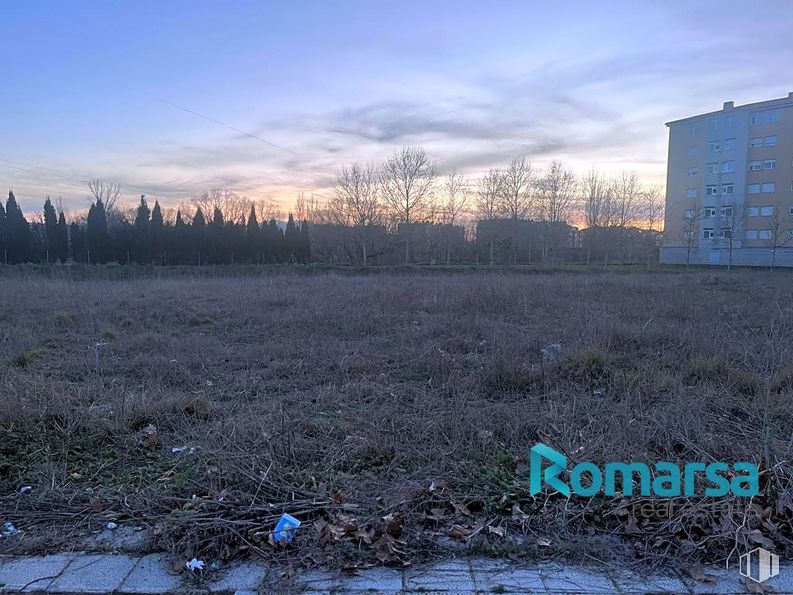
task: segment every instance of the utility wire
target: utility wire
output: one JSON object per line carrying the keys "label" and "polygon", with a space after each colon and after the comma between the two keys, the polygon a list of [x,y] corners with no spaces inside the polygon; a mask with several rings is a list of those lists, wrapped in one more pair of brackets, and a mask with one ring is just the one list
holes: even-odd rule
{"label": "utility wire", "polygon": [[243,135],[254,139],[271,146],[292,154],[297,155],[294,151],[279,145],[255,135],[205,115],[201,114],[190,109],[159,97],[156,97],[156,99],[166,104],[208,121],[219,125]]}

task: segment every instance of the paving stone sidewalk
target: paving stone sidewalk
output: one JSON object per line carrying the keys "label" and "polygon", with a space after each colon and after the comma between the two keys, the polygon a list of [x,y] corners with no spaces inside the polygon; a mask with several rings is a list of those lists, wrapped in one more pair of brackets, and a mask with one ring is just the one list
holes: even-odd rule
{"label": "paving stone sidewalk", "polygon": [[[42,557],[0,557],[0,592],[77,593],[124,593],[149,594],[172,593],[235,593],[239,595],[271,592],[322,593],[542,593],[565,594],[634,593],[748,593],[747,587],[737,569],[713,568],[705,569],[713,580],[706,582],[696,581],[676,573],[643,575],[629,570],[568,565],[552,562],[529,567],[490,560],[453,560],[422,568],[399,570],[388,568],[371,568],[357,575],[319,570],[304,571],[285,583],[281,577],[281,569],[254,562],[244,562],[202,575],[174,574],[166,558],[158,554],[144,556],[79,554],[58,554]],[[780,575],[763,583],[779,593],[793,593],[793,565],[782,564]]]}

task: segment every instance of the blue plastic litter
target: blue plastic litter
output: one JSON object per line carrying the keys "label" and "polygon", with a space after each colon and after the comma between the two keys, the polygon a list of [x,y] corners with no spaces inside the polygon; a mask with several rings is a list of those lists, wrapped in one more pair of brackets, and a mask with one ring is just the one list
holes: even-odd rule
{"label": "blue plastic litter", "polygon": [[286,513],[284,513],[277,523],[273,535],[273,540],[276,542],[282,542],[284,541],[288,543],[292,541],[294,537],[295,530],[300,527],[301,523],[298,519]]}

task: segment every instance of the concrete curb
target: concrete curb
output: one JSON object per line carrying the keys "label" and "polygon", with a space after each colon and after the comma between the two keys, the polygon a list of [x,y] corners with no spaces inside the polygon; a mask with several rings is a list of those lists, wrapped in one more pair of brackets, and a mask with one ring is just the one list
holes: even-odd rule
{"label": "concrete curb", "polygon": [[[747,593],[747,588],[737,569],[707,568],[705,572],[713,577],[709,582],[699,582],[672,572],[641,575],[630,570],[570,565],[552,562],[530,567],[492,560],[453,560],[422,568],[395,569],[389,568],[372,568],[355,575],[321,570],[304,571],[286,583],[280,579],[280,573],[259,562],[241,562],[204,575],[174,574],[167,559],[159,553],[143,556],[81,554],[57,554],[43,557],[0,557],[0,592],[71,593],[99,593],[152,594],[185,592],[254,594],[258,592],[351,593],[377,592],[382,593],[545,593],[568,594],[634,593]],[[780,593],[793,593],[793,565],[782,565],[780,575],[763,583]]]}

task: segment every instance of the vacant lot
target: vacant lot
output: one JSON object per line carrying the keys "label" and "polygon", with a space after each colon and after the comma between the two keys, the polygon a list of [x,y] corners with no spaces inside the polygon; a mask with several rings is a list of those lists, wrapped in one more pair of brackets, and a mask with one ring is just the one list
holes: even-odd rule
{"label": "vacant lot", "polygon": [[[405,562],[459,548],[501,556],[570,554],[606,559],[617,554],[643,558],[721,559],[747,544],[764,543],[791,556],[793,531],[793,364],[793,278],[787,273],[731,272],[519,274],[513,273],[310,275],[283,273],[238,277],[82,281],[5,279],[0,284],[0,523],[10,521],[25,534],[0,539],[0,550],[13,551],[68,547],[109,522],[150,529],[156,548],[167,549],[178,560],[198,556],[214,560],[252,553],[309,563]],[[528,449],[540,439],[576,461],[754,461],[761,465],[761,495],[753,499],[675,499],[671,514],[638,515],[631,506],[641,499],[528,496]],[[269,531],[283,510],[305,521],[290,548],[273,547]]]}

